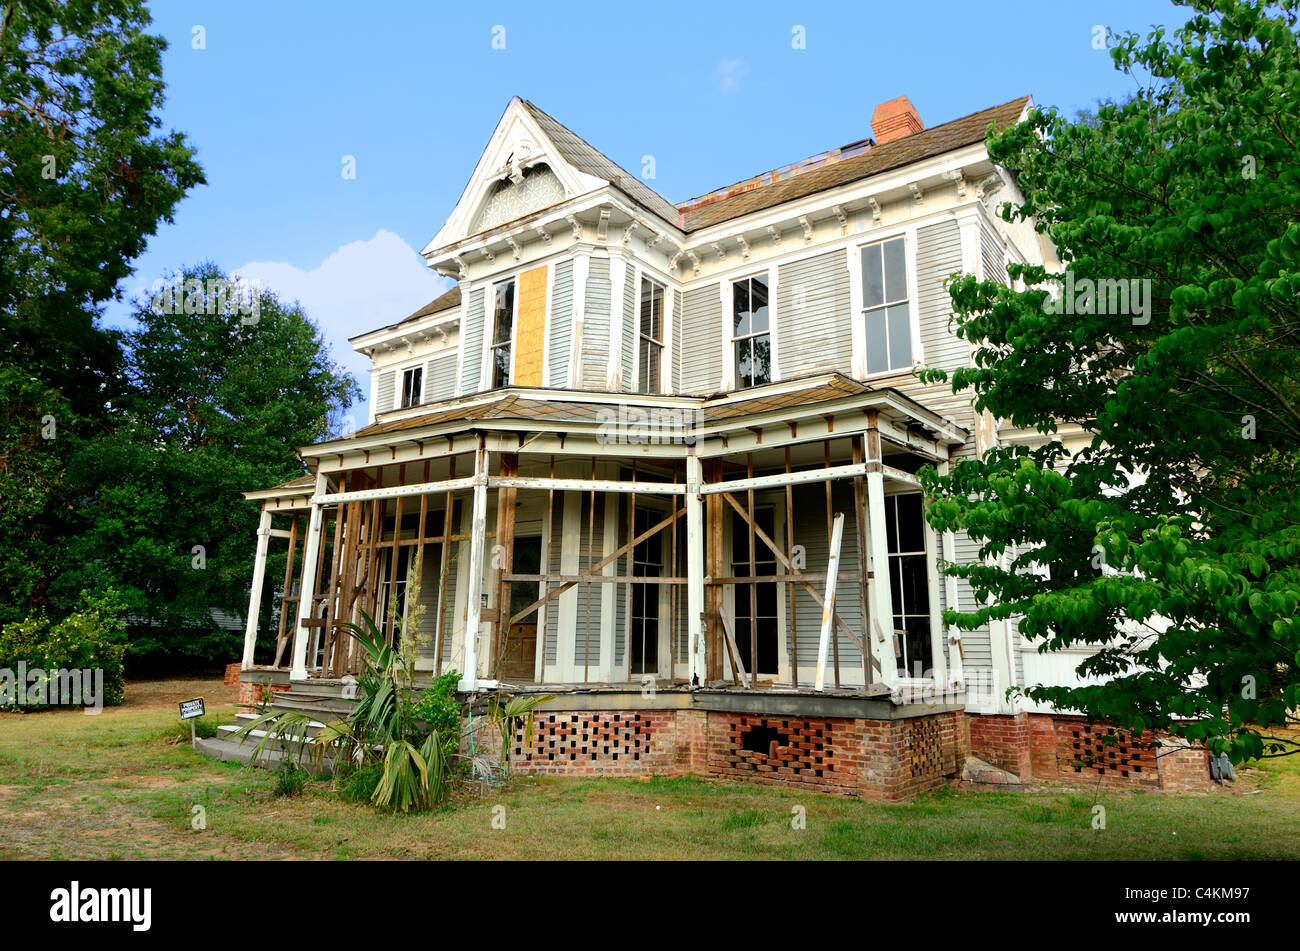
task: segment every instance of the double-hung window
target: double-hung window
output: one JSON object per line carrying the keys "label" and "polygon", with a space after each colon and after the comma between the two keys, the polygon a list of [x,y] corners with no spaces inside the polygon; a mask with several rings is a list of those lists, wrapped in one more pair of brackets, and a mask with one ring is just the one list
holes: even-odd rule
{"label": "double-hung window", "polygon": [[515,294],[515,282],[511,280],[495,286],[494,322],[491,343],[491,366],[492,388],[499,388],[509,385],[510,381]]}
{"label": "double-hung window", "polygon": [[402,392],[402,400],[401,404],[402,408],[418,405],[421,401],[423,367],[418,366],[406,370],[403,375]]}
{"label": "double-hung window", "polygon": [[769,299],[767,278],[763,274],[733,282],[733,313],[732,322],[736,385],[740,387],[750,387],[771,382],[771,354],[769,320]]}
{"label": "double-hung window", "polygon": [[865,323],[866,365],[868,374],[910,369],[913,361],[911,325],[903,238],[899,237],[862,247],[861,254],[863,304],[863,318]]}
{"label": "double-hung window", "polygon": [[664,287],[647,278],[643,278],[641,285],[639,329],[639,386],[641,393],[660,393],[663,346]]}

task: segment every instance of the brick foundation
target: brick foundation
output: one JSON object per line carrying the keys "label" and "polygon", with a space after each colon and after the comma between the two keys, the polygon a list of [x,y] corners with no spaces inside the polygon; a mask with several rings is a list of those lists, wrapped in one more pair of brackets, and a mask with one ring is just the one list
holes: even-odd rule
{"label": "brick foundation", "polygon": [[[963,713],[954,710],[898,719],[774,716],[691,709],[639,711],[539,711],[535,716],[531,743],[526,744],[522,725],[512,738],[512,771],[523,774],[582,776],[630,776],[685,773],[769,785],[779,785],[888,801],[901,800],[944,785],[959,775],[969,747]],[[484,752],[494,756],[492,738],[484,738]]]}
{"label": "brick foundation", "polygon": [[1133,737],[1125,730],[1103,723],[1089,723],[1084,717],[1034,713],[1010,716],[978,715],[968,716],[972,754],[1025,780],[1053,782],[1086,782],[1108,787],[1193,792],[1207,791],[1212,785],[1208,769],[1208,755],[1203,748],[1186,749],[1161,737]]}
{"label": "brick foundation", "polygon": [[224,673],[223,682],[224,686],[235,686],[239,684],[242,670],[242,665],[238,663],[234,663],[226,665]]}
{"label": "brick foundation", "polygon": [[290,684],[264,683],[260,682],[241,680],[239,684],[238,706],[256,711],[265,702],[270,700],[266,693],[275,693],[290,690]]}

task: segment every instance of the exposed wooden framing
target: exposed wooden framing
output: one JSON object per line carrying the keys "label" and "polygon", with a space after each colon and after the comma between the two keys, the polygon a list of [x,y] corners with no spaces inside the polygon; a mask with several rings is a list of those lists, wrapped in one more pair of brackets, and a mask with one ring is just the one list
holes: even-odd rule
{"label": "exposed wooden framing", "polygon": [[[453,514],[454,492],[449,489],[444,496],[445,504],[443,535],[441,541],[439,583],[438,599],[439,598],[434,665],[435,678],[442,675],[443,645],[446,635],[447,606],[446,601],[446,583],[449,567],[453,526]],[[449,457],[449,481],[455,481],[455,475],[457,458],[454,454]]]}
{"label": "exposed wooden framing", "polygon": [[[320,560],[320,545],[323,528],[323,512],[320,506],[311,506],[306,532],[299,598],[292,636],[293,649],[290,679],[294,681],[305,681],[308,676],[306,659],[309,637],[303,623],[313,619],[312,607],[318,585],[315,578]],[[316,489],[318,493],[328,487],[327,479],[324,473],[317,473]]]}
{"label": "exposed wooden framing", "polygon": [[[834,516],[829,550],[825,600],[821,625],[814,690],[821,691],[825,690],[825,668],[829,643],[832,637],[837,568],[839,563],[844,521],[844,515],[840,513]],[[836,688],[840,687],[837,678]]]}
{"label": "exposed wooden framing", "polygon": [[[323,638],[321,668],[324,674],[328,676],[332,672],[331,655],[334,633],[333,623],[337,618],[337,606],[340,570],[343,550],[344,505],[338,504],[335,509],[334,530],[330,561],[331,568]],[[348,473],[344,473],[341,479],[341,487],[345,492],[348,481]]]}
{"label": "exposed wooden framing", "polygon": [[[818,606],[824,608],[824,602],[820,593],[805,580],[802,573],[794,571],[791,563],[771,538],[759,527],[755,526],[755,534],[774,554],[776,558],[802,587],[808,592]],[[866,651],[866,645],[836,612],[834,618],[836,624],[861,650]],[[725,500],[744,517],[746,511],[730,493],[725,493],[720,497]]]}
{"label": "exposed wooden framing", "polygon": [[466,668],[460,686],[463,691],[475,691],[478,682],[477,641],[481,615],[481,593],[483,585],[483,561],[486,531],[487,449],[480,433],[475,453],[475,474],[472,480],[474,490],[469,574],[468,578],[467,607],[464,655]]}
{"label": "exposed wooden framing", "polygon": [[597,491],[605,493],[681,495],[685,493],[684,486],[672,483],[642,482],[635,485],[627,482],[606,480],[564,479],[524,477],[507,477],[497,476],[489,478],[489,487],[520,489],[572,491]]}
{"label": "exposed wooden framing", "polygon": [[[504,484],[497,489],[497,536],[493,551],[494,567],[498,568],[498,578],[496,606],[492,621],[492,635],[490,645],[489,669],[495,678],[502,655],[508,644],[509,628],[515,623],[509,619],[510,593],[510,582],[508,578],[513,566],[513,547],[516,515],[515,506],[516,489]],[[518,455],[514,453],[502,453],[499,458],[500,474],[508,478],[518,472]]]}
{"label": "exposed wooden framing", "polygon": [[[797,690],[799,686],[796,590],[793,583],[787,583],[785,587],[789,626],[787,642],[787,652],[792,686]],[[788,482],[784,485],[787,558],[792,565],[794,561],[793,495],[792,484]],[[787,445],[784,449],[784,471],[787,476],[791,474],[791,449]],[[796,424],[791,423],[792,433],[797,433]]]}
{"label": "exposed wooden framing", "polygon": [[246,620],[244,646],[240,668],[247,670],[253,666],[263,590],[268,547],[271,533],[271,520],[272,514],[269,508],[263,506],[259,518],[255,554],[254,568],[250,590],[250,605]]}
{"label": "exposed wooden framing", "polygon": [[[554,525],[554,489],[550,487],[547,491],[547,502],[542,565],[545,572],[550,572],[552,550],[555,546]],[[546,638],[551,635],[546,626],[546,612],[539,608],[535,660],[534,680],[539,683],[544,679],[546,647]],[[549,458],[548,477],[553,480],[555,475],[555,457],[553,453]],[[544,597],[550,590],[549,582],[542,580],[538,594]],[[558,629],[555,633],[557,648],[557,659],[559,652]]]}
{"label": "exposed wooden framing", "polygon": [[[859,609],[864,631],[864,640],[871,643],[866,622],[869,611],[869,595],[867,556],[867,533],[865,516],[864,483],[862,476],[855,476],[853,480],[854,511],[855,517],[855,544],[857,551],[859,594]],[[853,463],[858,464],[863,463],[863,437],[855,434],[851,439]],[[865,655],[862,659],[865,683],[870,684],[872,681],[870,660]]]}
{"label": "exposed wooden framing", "polygon": [[[828,542],[835,537],[832,495],[833,488],[831,479],[827,478],[825,482],[825,494],[828,535]],[[838,633],[832,632],[832,649],[835,687],[839,689],[841,685]],[[830,439],[823,440],[824,458],[824,470],[830,470]],[[827,589],[832,591],[835,583],[833,578],[828,578]],[[838,547],[835,554],[835,568],[838,569]],[[833,603],[823,609],[825,614],[828,609],[833,612]],[[828,575],[835,574],[828,561]],[[819,669],[818,680],[820,685],[822,675]],[[827,627],[827,621],[823,620],[823,628]]]}
{"label": "exposed wooden framing", "polygon": [[[399,495],[396,500],[393,536],[390,544],[389,571],[390,583],[395,591],[398,580],[397,575],[399,564],[399,548],[398,544],[402,531],[403,505],[406,497]],[[391,606],[385,613],[386,617],[384,629],[385,641],[390,647],[394,642],[395,616],[399,611],[403,611],[404,605]],[[399,465],[399,484],[405,481],[406,463]],[[427,495],[421,494],[420,499],[426,499]],[[374,500],[374,504],[380,504],[381,500]],[[423,523],[419,531],[423,533]]]}
{"label": "exposed wooden framing", "polygon": [[298,525],[298,515],[291,512],[291,526],[289,532],[288,551],[286,561],[286,567],[282,591],[280,618],[273,667],[277,668],[281,666],[284,651],[291,639],[287,634],[293,633],[288,627],[288,605],[292,603],[295,608],[295,617],[299,598],[292,594],[293,571],[296,553]]}
{"label": "exposed wooden framing", "polygon": [[[625,612],[626,624],[624,654],[630,672],[631,660],[632,610],[632,600],[633,582],[623,585],[626,608]],[[628,494],[628,515],[629,535],[635,532],[636,496],[635,491]],[[635,575],[635,547],[627,553],[627,576]],[[638,473],[637,462],[634,458],[631,469],[631,480],[635,489]]]}
{"label": "exposed wooden framing", "polygon": [[[687,576],[689,580],[687,591],[688,658],[690,683],[696,687],[707,674],[708,659],[705,653],[707,626],[704,619],[706,596],[704,577],[705,506],[699,491],[703,477],[703,467],[698,457],[692,453],[686,457],[685,481],[688,489],[685,499]],[[674,522],[678,513],[674,511]]]}
{"label": "exposed wooden framing", "polygon": [[551,580],[561,577],[569,578],[553,591],[549,591],[540,599],[511,617],[510,622],[513,623],[539,609],[572,587],[576,584],[591,581],[595,573],[624,555],[631,548],[665,528],[680,515],[684,514],[684,510],[680,510],[674,514],[668,516],[593,565],[577,576],[551,575]]}
{"label": "exposed wooden framing", "polygon": [[[723,528],[723,499],[729,496],[705,495],[707,531],[704,547],[706,559],[705,575],[710,579],[705,591],[705,616],[708,621],[708,636],[706,642],[707,680],[721,679],[723,673],[722,664],[724,637],[721,621],[723,602],[723,587],[711,582],[712,578],[723,574],[721,567]],[[722,460],[713,459],[705,462],[705,482],[701,486],[701,494],[709,484],[720,482],[722,473]]]}
{"label": "exposed wooden framing", "polygon": [[[756,686],[757,664],[757,613],[756,609],[757,591],[757,583],[751,580],[749,585],[750,629],[750,667],[749,682],[751,689]],[[748,547],[749,574],[752,580],[757,573],[756,566],[755,547],[756,543],[755,534],[754,493],[751,487],[747,493],[747,507],[749,515],[747,520],[749,532]],[[748,480],[753,478],[753,455],[751,451],[746,458],[746,471]]]}
{"label": "exposed wooden framing", "polygon": [[474,488],[473,478],[464,478],[401,486],[395,486],[324,494],[313,497],[313,504],[332,505],[342,503],[395,498],[462,489]]}
{"label": "exposed wooden framing", "polygon": [[724,492],[737,492],[757,489],[778,488],[789,485],[820,482],[863,475],[868,471],[865,465],[856,465],[830,466],[829,461],[823,469],[798,470],[790,473],[777,473],[704,485],[700,491],[706,495]]}
{"label": "exposed wooden framing", "polygon": [[[738,683],[744,683],[746,679],[746,670],[740,657],[737,643],[732,626],[724,612],[718,616],[724,633],[728,655],[731,661],[733,682]],[[752,671],[748,676],[748,681],[751,689],[754,685]]]}
{"label": "exposed wooden framing", "polygon": [[[671,673],[675,673],[676,659],[676,628],[678,620],[678,610],[679,600],[677,587],[675,583],[669,590],[669,634],[668,638],[669,648],[668,668]],[[670,527],[669,576],[675,579],[678,571],[678,524],[675,516],[678,509],[677,497],[673,496],[670,502],[674,519]],[[677,468],[673,464],[673,482],[677,482]]]}
{"label": "exposed wooden framing", "polygon": [[[888,566],[888,553],[885,520],[885,507],[882,471],[873,471],[866,475],[867,500],[871,548],[871,567],[874,583],[874,598],[870,629],[875,634],[870,643],[879,648],[881,682],[892,688],[897,682],[897,650],[893,634],[891,581]],[[876,429],[876,414],[869,410],[865,447],[867,463],[879,463],[881,456],[880,436]]]}
{"label": "exposed wooden framing", "polygon": [[[595,555],[593,545],[595,513],[595,490],[593,487],[589,494],[588,509],[588,524],[586,542],[586,547],[589,567],[587,572],[588,578],[586,583],[584,644],[583,657],[583,684],[587,683],[589,678],[589,661],[591,632],[590,628],[591,616],[591,585],[590,576],[595,571],[590,567]],[[594,487],[596,471],[596,458],[592,455],[591,462],[591,482]]]}
{"label": "exposed wooden framing", "polygon": [[[420,537],[416,547],[415,558],[415,564],[418,568],[417,577],[422,587],[424,570],[424,557],[427,532],[428,504],[429,495],[423,492],[420,496],[418,532]],[[430,460],[426,460],[423,474],[425,483],[429,481]],[[395,521],[394,530],[395,535],[400,535],[400,521]],[[396,560],[396,549],[394,549],[393,559]]]}

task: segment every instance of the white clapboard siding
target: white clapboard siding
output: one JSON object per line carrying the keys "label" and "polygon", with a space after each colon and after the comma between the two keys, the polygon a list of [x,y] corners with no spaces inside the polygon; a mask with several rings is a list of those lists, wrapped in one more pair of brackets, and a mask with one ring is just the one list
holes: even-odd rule
{"label": "white clapboard siding", "polygon": [[852,372],[852,339],[850,293],[847,250],[839,250],[780,266],[777,302],[779,364],[783,378],[794,378],[821,370],[838,370],[847,374]]}
{"label": "white clapboard siding", "polygon": [[611,289],[609,259],[593,258],[590,265],[585,302],[581,365],[582,373],[581,388],[599,390],[606,389],[609,352]]}
{"label": "white clapboard siding", "polygon": [[621,366],[621,390],[633,391],[635,350],[639,313],[639,287],[633,283],[633,269],[628,266],[623,299],[623,312]]}
{"label": "white clapboard siding", "polygon": [[722,373],[721,330],[721,305],[717,283],[686,292],[682,310],[681,390],[688,393],[697,392],[711,393],[718,390]]}
{"label": "white clapboard siding", "polygon": [[671,301],[671,305],[668,309],[671,322],[671,338],[672,346],[669,390],[674,393],[682,392],[682,363],[681,358],[682,336],[681,330],[682,326],[682,295],[674,289],[669,289],[667,293]]}
{"label": "white clapboard siding", "polygon": [[455,393],[457,359],[455,351],[432,358],[427,363],[424,376],[424,390],[421,401],[428,403],[452,398]]}
{"label": "white clapboard siding", "polygon": [[470,292],[468,305],[463,312],[460,337],[463,341],[463,361],[461,383],[461,394],[470,394],[480,390],[480,385],[484,324],[484,288],[478,288]]}
{"label": "white clapboard siding", "polygon": [[563,261],[556,265],[554,273],[550,321],[550,334],[548,359],[549,369],[549,385],[555,387],[567,386],[572,340],[573,261]]}

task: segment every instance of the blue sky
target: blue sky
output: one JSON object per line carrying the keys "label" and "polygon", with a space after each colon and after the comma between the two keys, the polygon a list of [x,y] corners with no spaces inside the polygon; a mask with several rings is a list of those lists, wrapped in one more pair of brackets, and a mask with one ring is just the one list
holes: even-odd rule
{"label": "blue sky", "polygon": [[[174,268],[210,259],[300,300],[324,330],[337,359],[356,373],[367,364],[346,345],[346,338],[405,316],[450,285],[424,267],[417,253],[448,217],[511,95],[529,98],[634,174],[654,155],[656,176],[649,184],[674,203],[868,135],[874,105],[906,94],[929,126],[1026,94],[1070,113],[1133,88],[1092,43],[1095,25],[1138,31],[1184,22],[1186,11],[1163,0],[1077,3],[1005,2],[983,8],[966,3],[774,4],[467,4],[175,0],[152,3],[153,31],[166,37],[164,125],[187,133],[209,181],[191,193],[151,243],[122,290],[131,297]],[[128,308],[114,304],[107,322],[121,326]],[[346,155],[355,156],[356,179],[341,175]],[[807,48],[793,49],[794,27],[802,26]],[[505,49],[492,48],[495,27],[504,27]],[[196,49],[195,27],[201,27],[204,48]]]}

